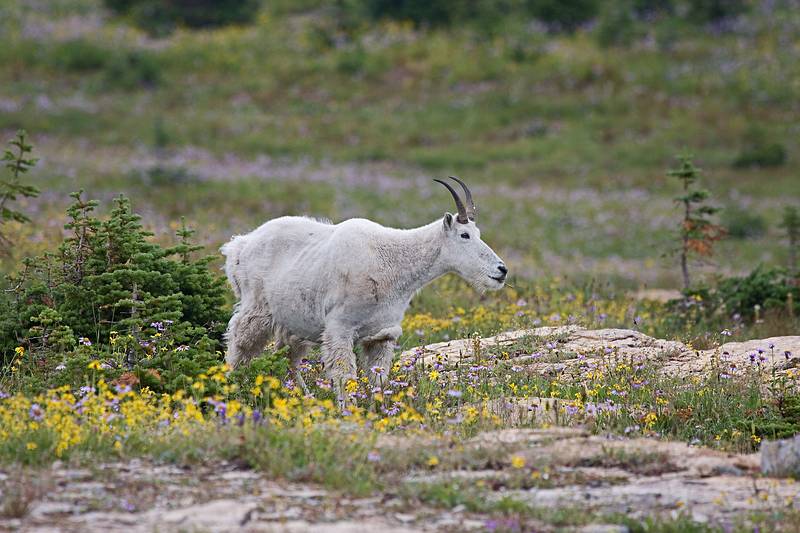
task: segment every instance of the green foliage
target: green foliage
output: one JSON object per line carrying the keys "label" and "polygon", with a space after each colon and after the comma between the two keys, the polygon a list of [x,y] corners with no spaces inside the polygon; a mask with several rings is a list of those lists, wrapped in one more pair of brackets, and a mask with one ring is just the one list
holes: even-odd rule
{"label": "green foliage", "polygon": [[686,17],[693,22],[702,23],[714,22],[733,17],[741,14],[747,10],[747,0],[688,0],[688,9]]}
{"label": "green foliage", "polygon": [[25,131],[20,130],[14,139],[9,142],[11,149],[5,150],[2,159],[9,174],[8,178],[0,180],[0,246],[7,248],[10,243],[8,238],[2,230],[2,226],[8,222],[13,221],[25,223],[29,222],[29,218],[15,207],[14,203],[18,197],[30,198],[38,196],[39,190],[35,187],[21,182],[22,175],[26,173],[36,164],[37,160],[30,157],[33,147],[27,143]]}
{"label": "green foliage", "polygon": [[780,227],[785,230],[787,239],[788,249],[788,265],[789,273],[797,280],[800,275],[800,270],[798,270],[798,249],[800,249],[800,210],[794,206],[785,206]]}
{"label": "green foliage", "polygon": [[742,150],[734,162],[734,166],[738,168],[761,167],[775,167],[784,165],[787,157],[786,150],[782,144],[778,143],[768,143],[764,144],[758,144],[750,146]]}
{"label": "green foliage", "polygon": [[111,51],[92,42],[83,38],[76,38],[55,44],[49,55],[49,59],[53,66],[60,69],[72,72],[88,72],[102,69],[108,64]]}
{"label": "green foliage", "polygon": [[[618,0],[607,2],[595,0],[338,0],[333,11],[341,28],[356,29],[362,22],[388,19],[409,22],[416,27],[439,28],[466,24],[486,33],[508,32],[508,26],[516,21],[536,18],[553,30],[571,32],[599,18],[597,37],[601,46],[627,45],[640,33],[639,22],[651,22],[656,19],[670,19],[703,24],[720,20],[741,13],[744,9],[744,2],[720,2],[712,0],[689,0],[685,2],[646,0]],[[285,8],[278,6],[273,11],[286,12]]]}
{"label": "green foliage", "polygon": [[[662,14],[666,14],[670,15],[674,14],[675,9],[674,0],[633,0],[632,5],[638,18],[645,19],[650,19]],[[624,0],[622,3],[626,3]]]}
{"label": "green foliage", "polygon": [[727,208],[722,212],[721,221],[727,236],[737,239],[746,239],[762,237],[766,232],[767,226],[766,221],[763,216],[748,209],[734,208]]}
{"label": "green foliage", "polygon": [[124,89],[131,89],[156,86],[161,79],[161,67],[155,55],[151,51],[122,48],[112,49],[83,38],[78,38],[56,44],[49,49],[46,61],[49,65],[63,71],[82,74],[101,73],[103,82],[107,86]]}
{"label": "green foliage", "polygon": [[598,39],[602,46],[629,44],[637,32],[637,22],[669,17],[700,24],[719,21],[743,13],[746,6],[742,0],[727,1],[719,0],[658,1],[654,0],[618,0],[607,2],[595,0],[426,0],[338,0],[339,16],[350,21],[365,18],[371,20],[389,19],[412,22],[416,27],[445,27],[457,24],[468,23],[490,30],[498,26],[498,22],[515,18],[533,17],[543,22],[553,30],[570,32],[600,17]]}
{"label": "green foliage", "polygon": [[364,0],[363,8],[368,16],[374,19],[380,19],[384,18],[409,21],[418,26],[425,25],[436,26],[449,25],[461,15],[466,3],[458,0],[434,0],[430,1],[422,0]]}
{"label": "green foliage", "polygon": [[466,23],[485,31],[491,31],[503,19],[513,12],[520,10],[521,0],[386,0],[340,0],[340,16],[352,19],[380,20],[387,19],[410,22],[416,27],[443,27]]}
{"label": "green foliage", "polygon": [[784,269],[778,268],[769,269],[758,267],[747,276],[727,278],[719,282],[716,295],[720,304],[724,304],[727,314],[737,313],[745,318],[754,318],[756,305],[763,309],[785,309],[787,305],[787,296],[792,293],[793,310],[796,315],[800,314],[800,287],[793,286],[790,277]]}
{"label": "green foliage", "polygon": [[[130,364],[154,358],[163,346],[156,346],[149,338],[169,339],[169,347],[185,344],[191,353],[208,352],[213,354],[229,315],[223,310],[225,290],[223,278],[211,273],[208,267],[210,258],[193,259],[192,255],[200,248],[191,242],[192,231],[184,226],[177,232],[181,242],[172,248],[164,248],[149,241],[150,234],[143,229],[139,216],[133,213],[129,201],[120,195],[107,219],[101,220],[93,215],[97,202],[84,200],[81,193],[73,193],[73,203],[67,211],[70,220],[65,227],[69,233],[56,253],[50,252],[24,263],[24,269],[10,279],[9,284],[13,289],[2,303],[3,319],[0,323],[0,340],[4,353],[10,353],[20,342],[43,358],[48,353],[60,353],[74,345],[76,337],[98,343],[117,337],[127,344],[118,364]],[[169,336],[162,334],[168,328]]]}
{"label": "green foliage", "polygon": [[253,21],[261,6],[260,0],[104,0],[105,5],[115,13],[129,18],[138,26],[152,35],[161,36],[171,33],[175,28],[183,26],[190,28],[209,28],[235,24],[246,24]]}
{"label": "green foliage", "polygon": [[736,168],[765,167],[777,167],[785,164],[787,157],[786,149],[782,144],[772,141],[769,134],[765,128],[753,126],[749,128],[744,137],[744,141],[741,150],[732,165]]}
{"label": "green foliage", "polygon": [[573,31],[582,25],[595,18],[599,11],[600,3],[596,0],[527,0],[527,6],[531,13],[537,18],[557,29],[568,31]]}
{"label": "green foliage", "polygon": [[269,351],[260,356],[255,358],[247,365],[241,365],[230,373],[230,380],[238,385],[240,391],[249,391],[255,384],[255,380],[258,375],[283,377],[289,372],[288,346],[275,351]]}
{"label": "green foliage", "polygon": [[[220,353],[215,350],[217,344],[207,337],[203,337],[189,346],[183,345],[176,347],[170,331],[171,326],[167,326],[162,329],[162,337],[152,337],[143,343],[148,351],[148,356],[139,359],[131,371],[136,377],[135,384],[139,387],[147,387],[154,391],[173,393],[179,390],[190,390],[192,382],[211,368],[222,364]],[[220,394],[221,386],[213,381],[208,384],[207,393],[212,394]]]}
{"label": "green foliage", "polygon": [[616,2],[610,2],[605,5],[600,17],[598,23],[595,35],[599,45],[603,47],[618,46],[625,46],[629,45],[637,38],[636,13],[633,3],[623,0]]}
{"label": "green foliage", "polygon": [[256,427],[244,434],[240,442],[235,442],[222,452],[226,459],[240,461],[259,470],[294,481],[319,483],[334,489],[346,489],[354,494],[363,495],[375,489],[379,482],[375,466],[367,459],[374,443],[374,436],[355,433],[351,430],[341,432],[321,427],[308,428],[295,427],[276,430],[270,427]]}
{"label": "green foliage", "polygon": [[138,50],[131,50],[118,53],[112,55],[105,69],[106,81],[109,85],[125,89],[133,89],[141,87],[155,87],[161,80],[161,69],[157,58],[150,52]]}

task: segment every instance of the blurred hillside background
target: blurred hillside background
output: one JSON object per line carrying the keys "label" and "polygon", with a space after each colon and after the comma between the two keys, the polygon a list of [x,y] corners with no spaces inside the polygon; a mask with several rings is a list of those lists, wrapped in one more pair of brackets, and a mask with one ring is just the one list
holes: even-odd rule
{"label": "blurred hillside background", "polygon": [[431,0],[243,0],[4,0],[0,5],[0,134],[10,140],[18,128],[27,129],[40,161],[30,178],[43,192],[21,206],[35,223],[16,227],[8,270],[21,258],[51,247],[61,238],[69,192],[84,187],[89,197],[106,200],[124,191],[157,239],[170,243],[183,215],[209,250],[268,219],[285,214],[307,214],[332,218],[368,217],[387,225],[409,227],[424,224],[453,208],[450,196],[430,179],[454,174],[474,185],[483,233],[520,278],[594,279],[620,288],[681,287],[676,249],[681,213],[674,201],[681,184],[667,173],[677,153],[692,152],[728,235],[701,268],[707,276],[747,273],[758,265],[785,265],[788,251],[778,224],[784,207],[800,199],[800,172],[796,163],[800,129],[800,2],[727,0]]}

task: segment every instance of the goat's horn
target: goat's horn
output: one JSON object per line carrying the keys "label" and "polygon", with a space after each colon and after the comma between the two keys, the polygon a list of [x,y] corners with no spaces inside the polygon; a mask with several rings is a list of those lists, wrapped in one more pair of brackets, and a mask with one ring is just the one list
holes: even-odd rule
{"label": "goat's horn", "polygon": [[470,220],[475,220],[475,214],[476,208],[470,191],[467,186],[463,181],[453,175],[448,177],[460,184],[463,189],[465,193],[467,205],[467,215]]}
{"label": "goat's horn", "polygon": [[465,207],[462,201],[455,190],[447,183],[443,181],[438,179],[433,180],[441,184],[447,188],[453,197],[458,211],[457,221],[462,224],[468,223],[469,218]]}

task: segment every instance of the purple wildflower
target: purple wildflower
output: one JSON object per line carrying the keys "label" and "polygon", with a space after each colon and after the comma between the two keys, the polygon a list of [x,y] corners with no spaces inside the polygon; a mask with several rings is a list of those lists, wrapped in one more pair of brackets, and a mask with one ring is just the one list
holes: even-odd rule
{"label": "purple wildflower", "polygon": [[44,411],[41,406],[37,403],[33,403],[29,410],[29,417],[33,420],[37,421],[41,421],[44,417]]}

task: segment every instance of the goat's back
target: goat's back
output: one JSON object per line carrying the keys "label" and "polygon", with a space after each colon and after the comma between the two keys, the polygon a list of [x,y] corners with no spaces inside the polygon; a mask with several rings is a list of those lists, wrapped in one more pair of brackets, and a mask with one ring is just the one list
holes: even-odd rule
{"label": "goat's back", "polygon": [[227,257],[224,269],[238,300],[249,289],[257,290],[265,276],[276,276],[284,269],[295,268],[297,263],[303,261],[303,256],[312,252],[333,233],[334,226],[329,223],[305,217],[287,216],[268,221],[249,233],[233,237],[230,241],[221,247],[220,252]]}

